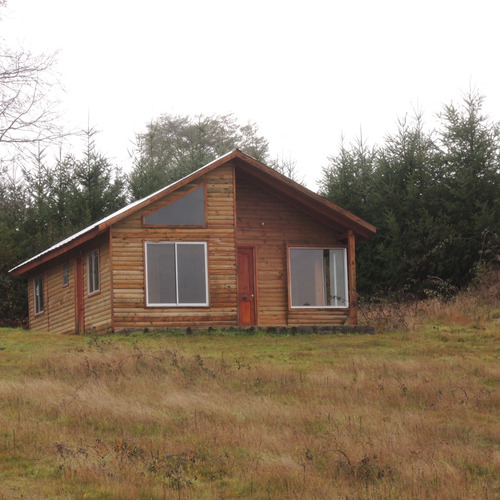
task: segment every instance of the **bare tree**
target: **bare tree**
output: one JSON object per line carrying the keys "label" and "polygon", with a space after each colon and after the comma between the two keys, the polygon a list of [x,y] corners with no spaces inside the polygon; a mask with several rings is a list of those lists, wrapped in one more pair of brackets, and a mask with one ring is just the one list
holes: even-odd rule
{"label": "bare tree", "polygon": [[[56,55],[36,54],[22,48],[9,48],[5,40],[0,37],[0,145],[14,147],[31,143],[51,141],[60,135],[55,125],[58,116],[55,110],[57,102],[51,98],[52,89],[59,85],[54,71]],[[0,9],[6,6],[6,0],[0,0]]]}
{"label": "bare tree", "polygon": [[0,49],[0,143],[19,144],[48,140],[56,136],[54,103],[48,98],[55,79],[52,72],[54,64],[54,55],[35,55],[28,51],[18,50]]}
{"label": "bare tree", "polygon": [[281,158],[278,157],[269,164],[272,168],[294,181],[303,185],[305,185],[305,180],[304,176],[299,173],[297,165],[297,161],[290,156],[286,159],[282,154]]}

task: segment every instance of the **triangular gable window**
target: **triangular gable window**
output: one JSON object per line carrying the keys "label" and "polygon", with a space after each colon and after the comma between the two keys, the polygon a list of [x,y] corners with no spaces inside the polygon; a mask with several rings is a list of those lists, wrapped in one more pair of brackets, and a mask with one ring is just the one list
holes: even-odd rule
{"label": "triangular gable window", "polygon": [[144,217],[144,225],[153,226],[187,225],[202,226],[206,225],[205,212],[205,187],[202,185],[168,204],[149,214]]}

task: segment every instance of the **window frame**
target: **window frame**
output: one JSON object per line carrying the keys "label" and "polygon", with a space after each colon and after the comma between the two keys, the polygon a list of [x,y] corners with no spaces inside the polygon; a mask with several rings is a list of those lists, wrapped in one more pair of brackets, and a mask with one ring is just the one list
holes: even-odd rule
{"label": "window frame", "polygon": [[[88,253],[87,258],[87,287],[88,295],[93,295],[100,292],[100,262],[99,249],[96,249]],[[95,282],[95,278],[97,278],[97,285]],[[95,260],[97,260],[97,266],[95,264]],[[97,273],[95,271],[95,267],[97,267]],[[98,257],[94,260],[93,256]],[[90,263],[92,259],[92,264]]]}
{"label": "window frame", "polygon": [[[34,308],[35,316],[41,314],[45,312],[44,287],[44,275],[42,274],[35,277],[33,281],[34,299]],[[37,294],[37,282],[40,281],[41,294]],[[36,300],[40,298],[42,300]]]}
{"label": "window frame", "polygon": [[[201,241],[148,241],[144,241],[144,276],[145,284],[145,303],[146,307],[157,308],[178,308],[187,307],[191,308],[202,307],[209,307],[209,282],[208,259],[208,246],[207,242]],[[150,302],[148,276],[148,245],[174,245],[175,285],[175,294],[176,302],[168,302],[164,303]],[[185,303],[179,302],[179,280],[178,257],[178,245],[202,245],[204,252],[204,290],[206,299],[204,303]]]}
{"label": "window frame", "polygon": [[[206,228],[208,224],[207,221],[207,183],[203,182],[174,198],[154,209],[142,215],[141,220],[142,226],[146,228],[163,228],[167,227],[178,228]],[[204,213],[203,212],[204,224],[150,224],[146,223],[146,217],[160,210],[169,205],[173,204],[184,197],[199,189],[203,189],[203,201],[204,199],[203,207]]]}
{"label": "window frame", "polygon": [[[344,310],[349,309],[350,305],[349,288],[348,261],[348,251],[346,246],[337,246],[295,245],[289,245],[287,249],[288,273],[288,293],[289,309],[297,310],[298,309],[326,309],[331,310],[340,309]],[[344,279],[345,305],[293,305],[292,282],[292,271],[291,252],[294,250],[329,250],[343,250]],[[325,293],[325,282],[323,281],[322,284],[323,294]],[[325,277],[324,269],[322,275],[323,280]]]}

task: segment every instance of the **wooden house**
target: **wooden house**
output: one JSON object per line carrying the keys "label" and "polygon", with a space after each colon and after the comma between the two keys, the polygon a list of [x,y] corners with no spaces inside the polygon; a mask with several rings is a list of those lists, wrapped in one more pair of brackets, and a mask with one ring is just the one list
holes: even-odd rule
{"label": "wooden house", "polygon": [[70,333],[179,328],[266,327],[313,325],[321,326],[342,325],[350,317],[350,324],[356,324],[355,242],[376,234],[373,226],[236,149],[174,183],[104,218],[19,265],[10,272],[16,275],[26,274],[28,279],[29,327],[33,330]]}

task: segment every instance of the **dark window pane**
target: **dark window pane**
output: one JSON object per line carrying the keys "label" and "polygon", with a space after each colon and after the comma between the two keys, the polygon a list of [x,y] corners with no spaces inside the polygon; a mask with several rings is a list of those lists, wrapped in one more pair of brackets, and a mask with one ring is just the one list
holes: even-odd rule
{"label": "dark window pane", "polygon": [[94,252],[94,273],[93,277],[94,285],[94,291],[95,291],[99,290],[100,286],[99,281],[99,254],[96,250],[96,252]]}
{"label": "dark window pane", "polygon": [[323,273],[323,249],[306,249],[292,248],[290,252],[291,282],[292,306],[320,306],[324,305]]}
{"label": "dark window pane", "polygon": [[147,289],[148,295],[147,300],[148,304],[176,304],[175,254],[175,245],[162,243],[147,243]]}
{"label": "dark window pane", "polygon": [[43,280],[43,276],[38,276],[40,277],[35,278],[35,291],[34,295],[35,309],[35,314],[37,314],[44,311],[44,301]]}
{"label": "dark window pane", "polygon": [[97,250],[89,254],[88,259],[88,293],[90,294],[95,292],[99,290],[99,253]]}
{"label": "dark window pane", "polygon": [[206,304],[206,280],[205,257],[205,244],[187,244],[177,243],[177,262],[178,284],[178,300],[179,304]]}
{"label": "dark window pane", "polygon": [[204,185],[200,187],[165,206],[146,216],[144,219],[144,225],[205,225],[205,192]]}

